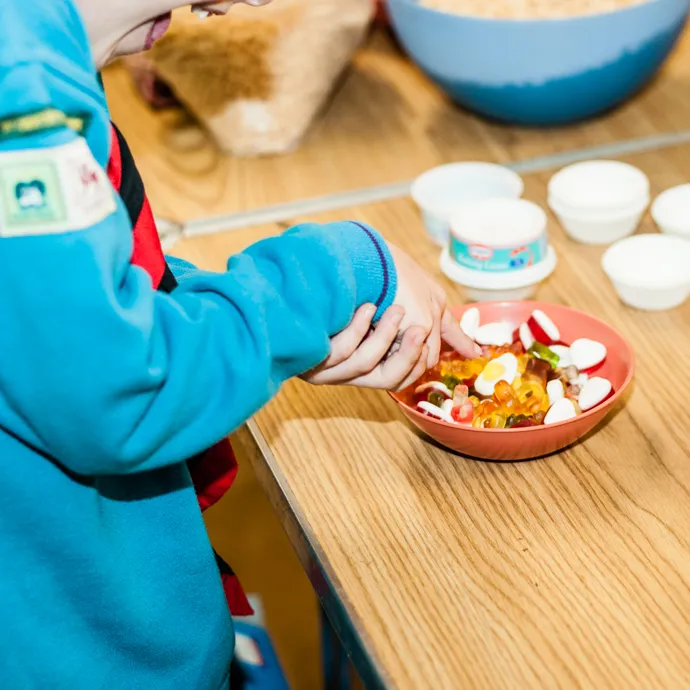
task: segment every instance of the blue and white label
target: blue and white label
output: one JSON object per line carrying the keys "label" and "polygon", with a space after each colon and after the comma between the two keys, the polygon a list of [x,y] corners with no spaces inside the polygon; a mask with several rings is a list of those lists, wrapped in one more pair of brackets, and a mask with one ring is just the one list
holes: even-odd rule
{"label": "blue and white label", "polygon": [[530,243],[516,247],[500,248],[495,248],[479,244],[468,244],[463,242],[455,237],[451,237],[450,244],[450,254],[454,261],[461,266],[474,270],[493,272],[511,272],[529,267],[543,260],[546,256],[548,245],[547,235],[543,234],[536,240]]}

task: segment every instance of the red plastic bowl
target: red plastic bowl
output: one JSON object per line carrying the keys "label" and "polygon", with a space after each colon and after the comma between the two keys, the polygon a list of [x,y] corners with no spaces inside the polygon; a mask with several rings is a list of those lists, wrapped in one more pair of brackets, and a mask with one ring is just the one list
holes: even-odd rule
{"label": "red plastic bowl", "polygon": [[576,442],[597,426],[610,412],[631,382],[634,374],[634,354],[632,348],[622,335],[601,320],[574,309],[560,305],[537,302],[505,302],[470,305],[453,309],[453,315],[458,319],[468,309],[475,306],[479,309],[482,323],[506,320],[516,328],[536,309],[542,309],[560,328],[562,341],[569,343],[583,337],[601,342],[607,347],[608,357],[595,375],[610,379],[615,393],[602,404],[571,420],[551,425],[517,429],[478,429],[463,425],[455,425],[428,417],[406,404],[400,394],[392,395],[410,421],[429,436],[447,448],[475,458],[500,461],[513,461],[538,458],[558,451]]}

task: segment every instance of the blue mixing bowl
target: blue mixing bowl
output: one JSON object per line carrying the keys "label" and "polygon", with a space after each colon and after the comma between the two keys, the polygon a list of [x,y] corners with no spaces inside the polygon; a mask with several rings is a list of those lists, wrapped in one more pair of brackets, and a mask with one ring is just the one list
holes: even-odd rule
{"label": "blue mixing bowl", "polygon": [[546,126],[579,121],[605,111],[622,102],[646,84],[662,65],[682,32],[690,9],[690,0],[655,0],[613,12],[565,19],[513,20],[488,19],[449,14],[421,6],[414,0],[387,0],[392,24],[401,42],[414,61],[458,103],[485,116],[511,123],[535,126]]}

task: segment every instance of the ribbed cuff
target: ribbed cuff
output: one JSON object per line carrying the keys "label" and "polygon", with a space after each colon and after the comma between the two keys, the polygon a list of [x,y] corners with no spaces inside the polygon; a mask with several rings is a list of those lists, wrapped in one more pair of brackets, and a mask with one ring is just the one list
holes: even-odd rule
{"label": "ribbed cuff", "polygon": [[331,224],[328,229],[338,236],[338,240],[351,259],[354,272],[357,291],[357,306],[367,303],[373,303],[377,308],[375,320],[379,319],[395,299],[397,288],[397,274],[393,258],[386,243],[378,232],[366,224],[354,221]]}

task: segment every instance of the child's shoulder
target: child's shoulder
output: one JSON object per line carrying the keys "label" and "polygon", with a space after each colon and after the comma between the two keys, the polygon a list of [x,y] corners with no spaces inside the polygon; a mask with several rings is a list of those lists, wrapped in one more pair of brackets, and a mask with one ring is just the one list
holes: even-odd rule
{"label": "child's shoulder", "polygon": [[0,26],[0,69],[5,71],[23,63],[42,63],[60,70],[66,65],[83,69],[89,69],[92,63],[88,38],[79,14],[71,0],[29,0],[2,0],[2,22]]}
{"label": "child's shoulder", "polygon": [[[2,22],[0,26],[0,141],[13,148],[23,146],[20,135],[37,133],[54,127],[54,121],[79,125],[79,133],[85,135],[97,160],[103,165],[107,162],[109,143],[109,122],[105,97],[99,84],[86,31],[72,0],[0,0],[2,7]],[[27,4],[31,5],[30,11],[25,10]]]}

